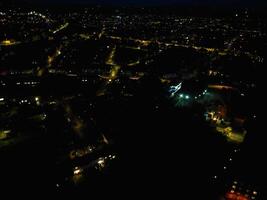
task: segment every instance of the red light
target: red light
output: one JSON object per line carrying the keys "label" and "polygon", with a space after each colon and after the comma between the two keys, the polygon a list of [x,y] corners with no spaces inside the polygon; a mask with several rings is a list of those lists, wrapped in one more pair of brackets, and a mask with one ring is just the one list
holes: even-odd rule
{"label": "red light", "polygon": [[228,192],[226,195],[226,199],[229,200],[251,200],[249,198],[241,194],[234,193]]}

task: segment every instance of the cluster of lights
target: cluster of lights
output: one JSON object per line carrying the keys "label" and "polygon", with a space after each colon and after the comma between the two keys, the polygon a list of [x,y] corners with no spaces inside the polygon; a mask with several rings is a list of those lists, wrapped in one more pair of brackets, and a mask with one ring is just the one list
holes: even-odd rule
{"label": "cluster of lights", "polygon": [[20,83],[22,82],[17,82],[16,85],[23,85],[21,84],[26,85],[35,85],[39,83],[37,82],[26,82]]}
{"label": "cluster of lights", "polygon": [[27,103],[29,101],[27,100],[21,100],[20,103]]}
{"label": "cluster of lights", "polygon": [[[236,187],[238,186],[238,182],[236,181],[234,181],[232,186],[231,187],[230,191],[226,194],[226,199],[229,200],[239,199],[242,200],[255,200],[258,193],[257,191],[253,190],[251,190],[247,189],[242,192],[241,189],[241,187]],[[244,192],[246,194],[241,194]]]}
{"label": "cluster of lights", "polygon": [[86,79],[82,79],[82,82],[87,82],[89,80]]}
{"label": "cluster of lights", "polygon": [[188,95],[180,94],[179,97],[181,98],[190,99],[190,96]]}
{"label": "cluster of lights", "polygon": [[73,173],[75,175],[81,174],[83,171],[83,169],[79,167],[75,167]]}
{"label": "cluster of lights", "polygon": [[[240,149],[234,149],[233,152],[236,153],[240,151]],[[223,170],[225,171],[229,168],[227,166],[223,166]],[[234,161],[232,160],[234,159],[230,156],[228,160],[230,162]],[[211,178],[215,179],[218,179],[218,176],[216,175]],[[234,183],[236,184],[238,183],[235,181]],[[235,183],[235,182],[236,182],[236,183]]]}
{"label": "cluster of lights", "polygon": [[201,97],[202,95],[206,95],[207,93],[207,89],[205,89],[202,93],[196,96],[195,95],[195,99],[197,99]]}
{"label": "cluster of lights", "polygon": [[[70,158],[73,159],[77,158],[78,157],[82,157],[91,153],[92,153],[95,148],[95,147],[90,145],[82,149],[80,149],[74,150],[70,152]],[[68,117],[68,121],[70,122],[70,120]]]}
{"label": "cluster of lights", "polygon": [[101,157],[96,161],[100,170],[104,168],[107,161],[110,161],[116,158],[116,156],[114,155],[108,155],[110,156]]}

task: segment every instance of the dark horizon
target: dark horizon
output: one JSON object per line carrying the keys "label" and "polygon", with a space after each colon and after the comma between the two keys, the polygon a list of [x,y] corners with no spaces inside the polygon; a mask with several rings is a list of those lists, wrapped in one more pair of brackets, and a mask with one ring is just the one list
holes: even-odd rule
{"label": "dark horizon", "polygon": [[76,0],[78,1],[72,0],[10,0],[0,0],[0,5],[19,4],[40,5],[89,5],[94,6],[92,5],[111,6],[195,6],[222,7],[226,7],[230,8],[235,7],[258,7],[267,6],[267,1],[257,0],[253,1],[249,0],[214,0],[216,1],[210,0],[170,0],[166,1],[162,0],[130,0],[126,1],[120,0],[112,0],[114,1],[106,0]]}

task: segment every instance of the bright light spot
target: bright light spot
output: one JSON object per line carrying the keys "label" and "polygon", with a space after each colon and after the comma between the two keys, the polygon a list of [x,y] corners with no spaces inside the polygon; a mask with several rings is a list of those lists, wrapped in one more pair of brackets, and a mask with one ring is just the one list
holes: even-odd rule
{"label": "bright light spot", "polygon": [[[73,175],[77,175],[81,173],[83,171],[80,169],[75,169],[73,173],[75,174]],[[77,167],[76,166],[76,168],[77,168]]]}
{"label": "bright light spot", "polygon": [[226,168],[228,167],[224,166],[224,170],[228,169]]}
{"label": "bright light spot", "polygon": [[214,179],[217,179],[217,176],[215,174]]}
{"label": "bright light spot", "polygon": [[4,101],[4,98],[0,98],[0,101]]}
{"label": "bright light spot", "polygon": [[102,158],[98,160],[98,164],[102,165],[103,163],[104,165],[104,159]]}
{"label": "bright light spot", "polygon": [[190,98],[189,95],[186,95],[185,98],[188,99]]}
{"label": "bright light spot", "polygon": [[59,187],[59,184],[56,184],[56,187]]}
{"label": "bright light spot", "polygon": [[238,182],[236,181],[234,181],[234,184],[238,184]]}
{"label": "bright light spot", "polygon": [[241,96],[245,96],[245,94],[243,93],[241,93]]}
{"label": "bright light spot", "polygon": [[234,190],[229,191],[232,193],[234,193]]}
{"label": "bright light spot", "polygon": [[39,101],[39,97],[35,97],[35,101]]}
{"label": "bright light spot", "polygon": [[257,192],[255,191],[253,191],[253,195],[257,195]]}
{"label": "bright light spot", "polygon": [[112,159],[115,159],[116,158],[115,154],[113,157],[112,155]]}
{"label": "bright light spot", "polygon": [[229,158],[229,161],[232,161],[232,158]]}
{"label": "bright light spot", "polygon": [[231,187],[234,189],[237,187],[234,185]]}
{"label": "bright light spot", "polygon": [[4,40],[2,43],[6,45],[10,45],[11,43],[11,41],[9,40]]}
{"label": "bright light spot", "polygon": [[182,94],[180,94],[179,97],[182,98],[185,96]]}

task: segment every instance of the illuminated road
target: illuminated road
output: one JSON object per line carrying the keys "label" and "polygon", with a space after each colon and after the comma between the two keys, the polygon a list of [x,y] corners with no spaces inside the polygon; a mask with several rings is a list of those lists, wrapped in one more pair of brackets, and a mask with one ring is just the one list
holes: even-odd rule
{"label": "illuminated road", "polygon": [[106,90],[106,86],[113,82],[118,76],[119,72],[120,72],[121,66],[117,64],[116,63],[114,59],[116,52],[116,46],[114,46],[110,53],[106,62],[107,65],[111,65],[111,69],[109,75],[106,77],[101,76],[102,78],[107,79],[107,80],[102,88],[97,92],[97,96],[101,96],[105,95]]}
{"label": "illuminated road", "polygon": [[[229,50],[227,49],[219,49],[215,48],[201,47],[197,46],[187,45],[172,43],[161,42],[157,41],[156,43],[159,45],[169,46],[178,47],[188,48],[192,48],[196,50],[202,50],[202,49],[207,51],[208,52],[219,52],[219,55],[225,55],[225,53]],[[133,38],[130,37],[129,40],[142,44],[143,46],[147,46],[153,42],[154,41],[149,40],[145,40]],[[122,38],[117,36],[107,36],[108,38],[116,40],[122,40]]]}
{"label": "illuminated road", "polygon": [[69,25],[69,24],[67,21],[66,23],[62,25],[57,29],[51,32],[54,34],[55,34],[60,31],[68,27]]}
{"label": "illuminated road", "polygon": [[222,85],[208,85],[208,88],[221,90],[225,89],[230,90],[238,90],[235,88],[230,86]]}
{"label": "illuminated road", "polygon": [[21,42],[19,41],[9,40],[5,40],[1,42],[0,45],[1,46],[11,46],[19,44],[21,44]]}
{"label": "illuminated road", "polygon": [[61,44],[57,49],[54,54],[50,56],[48,54],[47,65],[44,67],[40,68],[37,72],[37,76],[40,76],[38,77],[42,76],[45,72],[46,71],[50,68],[51,68],[52,65],[56,58],[61,55],[61,52],[63,47]]}
{"label": "illuminated road", "polygon": [[98,36],[98,40],[99,38],[100,40],[105,33],[105,28],[104,26]]}

